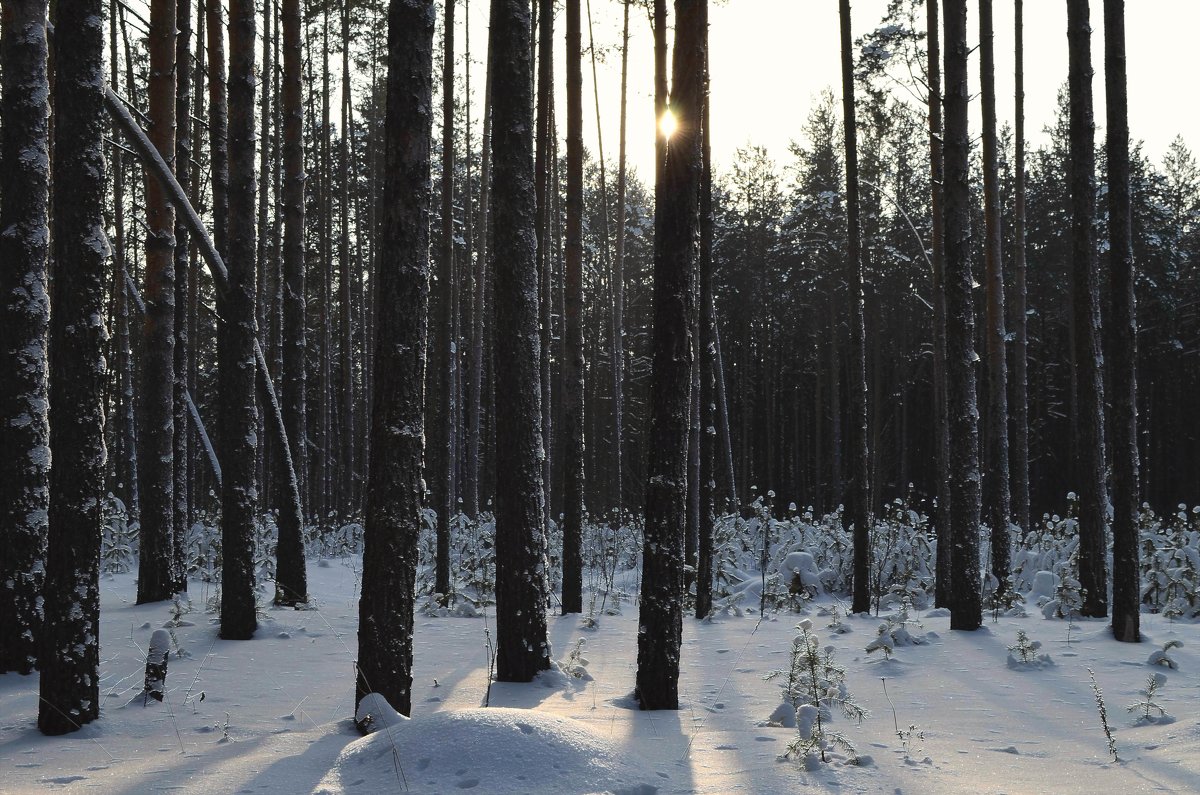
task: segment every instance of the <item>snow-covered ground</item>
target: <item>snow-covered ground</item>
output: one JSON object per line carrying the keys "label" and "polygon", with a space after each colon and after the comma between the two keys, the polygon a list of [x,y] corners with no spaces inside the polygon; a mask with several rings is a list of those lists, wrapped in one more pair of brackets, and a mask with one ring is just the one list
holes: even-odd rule
{"label": "snow-covered ground", "polygon": [[[154,630],[173,623],[170,604],[135,606],[134,574],[102,580],[102,712],[100,721],[64,738],[45,738],[36,729],[37,677],[0,676],[0,792],[199,793],[310,793],[452,792],[779,793],[810,787],[837,792],[938,793],[1200,792],[1200,634],[1197,625],[1146,615],[1143,645],[1116,644],[1103,621],[1077,622],[1057,620],[1003,617],[974,633],[950,632],[946,616],[920,614],[904,628],[920,645],[896,646],[890,660],[864,650],[877,636],[880,618],[846,618],[844,635],[829,630],[831,600],[822,599],[806,611],[815,632],[846,668],[847,690],[871,713],[859,726],[836,713],[831,726],[854,743],[863,764],[848,765],[844,756],[809,771],[801,760],[780,759],[797,730],[765,724],[781,703],[780,680],[763,680],[773,670],[787,668],[799,614],[729,615],[710,623],[685,620],[680,711],[640,713],[630,701],[636,657],[637,600],[624,599],[620,615],[602,615],[595,629],[582,628],[580,616],[550,618],[554,654],[582,677],[559,671],[529,685],[488,684],[487,633],[494,630],[494,611],[475,618],[417,616],[413,720],[397,720],[364,739],[352,725],[359,559],[310,564],[311,611],[266,610],[254,641],[222,642],[204,605],[213,587],[192,582],[193,609],[176,621],[166,703],[142,703],[143,655]],[[1150,724],[1125,711],[1157,670],[1167,677],[1155,700],[1169,716]],[[1012,667],[1006,659],[1021,629],[1053,663]],[[1087,669],[1103,691],[1120,761],[1111,762]],[[1147,665],[1150,654],[1172,639],[1185,643],[1169,652],[1179,669]],[[896,733],[915,726],[906,743]]]}

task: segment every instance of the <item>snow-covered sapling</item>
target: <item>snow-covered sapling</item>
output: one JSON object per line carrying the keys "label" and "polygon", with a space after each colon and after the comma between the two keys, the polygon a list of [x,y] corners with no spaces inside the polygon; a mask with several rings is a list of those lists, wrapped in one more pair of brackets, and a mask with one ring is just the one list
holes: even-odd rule
{"label": "snow-covered sapling", "polygon": [[1102,691],[1097,682],[1095,677],[1094,672],[1091,668],[1087,668],[1090,678],[1091,686],[1098,710],[1100,718],[1102,730],[1106,738],[1108,750],[1114,762],[1118,761],[1118,757],[1116,743],[1108,721],[1106,705],[1104,700]]}
{"label": "snow-covered sapling", "polygon": [[1042,646],[1040,641],[1031,640],[1023,629],[1018,629],[1016,643],[1007,647],[1009,652],[1007,659],[1008,668],[1040,668],[1054,664],[1048,653],[1038,653]]}
{"label": "snow-covered sapling", "polygon": [[1157,712],[1157,718],[1166,718],[1166,711],[1161,705],[1155,702],[1155,697],[1167,681],[1166,675],[1160,672],[1154,672],[1147,677],[1146,688],[1141,692],[1144,698],[1127,706],[1127,712],[1141,712],[1137,719],[1142,722],[1154,722],[1156,717],[1152,713]]}
{"label": "snow-covered sapling", "polygon": [[872,641],[868,643],[865,649],[868,654],[881,650],[883,652],[885,659],[889,660],[894,651],[894,643],[889,630],[890,628],[888,623],[881,623],[878,628],[877,635]]}
{"label": "snow-covered sapling", "polygon": [[1146,662],[1151,665],[1162,665],[1174,670],[1178,669],[1178,664],[1169,654],[1170,650],[1174,648],[1179,648],[1183,646],[1182,642],[1176,639],[1172,639],[1163,645],[1162,649],[1153,651]]}

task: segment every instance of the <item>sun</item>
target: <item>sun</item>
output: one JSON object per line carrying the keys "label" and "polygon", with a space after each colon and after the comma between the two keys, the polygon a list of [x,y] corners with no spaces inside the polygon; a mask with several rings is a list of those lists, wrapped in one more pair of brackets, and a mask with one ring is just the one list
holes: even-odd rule
{"label": "sun", "polygon": [[673,113],[668,108],[663,114],[659,122],[660,131],[664,138],[670,139],[677,129],[677,121]]}

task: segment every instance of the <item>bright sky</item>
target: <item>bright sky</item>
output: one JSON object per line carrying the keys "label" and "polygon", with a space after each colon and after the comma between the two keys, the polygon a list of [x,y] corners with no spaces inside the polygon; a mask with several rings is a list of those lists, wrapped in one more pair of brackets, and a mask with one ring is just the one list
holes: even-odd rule
{"label": "bright sky", "polygon": [[[719,169],[727,168],[738,148],[749,143],[765,146],[778,163],[788,160],[787,142],[798,138],[815,96],[827,86],[840,98],[839,24],[836,0],[729,0],[710,3],[714,159]],[[1172,138],[1181,133],[1192,149],[1200,149],[1200,105],[1196,101],[1195,33],[1200,27],[1200,0],[1127,0],[1126,17],[1131,129],[1133,138],[1145,140],[1147,153],[1158,162]],[[1043,140],[1042,129],[1053,117],[1057,89],[1067,80],[1066,3],[1062,0],[1025,0],[1026,133],[1035,146]],[[631,9],[629,141],[629,159],[644,178],[651,173],[653,146],[652,39],[646,10]],[[605,156],[615,161],[618,143],[621,12],[619,0],[583,0],[584,49],[588,39],[587,6],[590,1],[597,47],[609,51],[598,65]],[[1000,124],[1013,118],[1013,0],[994,0]],[[1097,124],[1103,136],[1103,16],[1101,0],[1092,0],[1094,85]],[[473,81],[481,90],[483,53],[486,42],[486,2],[472,2]],[[855,38],[876,27],[886,10],[887,0],[851,0]],[[585,146],[596,152],[596,127],[590,63],[585,52],[584,79]],[[561,10],[555,23],[559,135],[564,134],[566,102],[563,93],[563,20]],[[968,1],[968,28],[972,47],[978,40],[977,3]],[[978,92],[978,57],[973,51],[970,66],[973,94]],[[979,132],[978,101],[973,101],[972,134]]]}

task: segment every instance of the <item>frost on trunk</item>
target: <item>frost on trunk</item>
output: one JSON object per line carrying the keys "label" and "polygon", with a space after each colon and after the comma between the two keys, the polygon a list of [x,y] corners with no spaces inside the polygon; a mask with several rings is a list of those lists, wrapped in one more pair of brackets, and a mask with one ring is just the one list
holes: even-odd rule
{"label": "frost on trunk", "polygon": [[944,7],[945,142],[943,215],[945,256],[946,348],[946,390],[949,458],[948,465],[951,505],[947,539],[951,545],[951,629],[974,630],[982,624],[982,614],[979,561],[979,525],[981,506],[975,366],[979,358],[974,349],[974,318],[970,256],[970,218],[967,47],[967,0],[946,0]]}
{"label": "frost on trunk", "polygon": [[1079,580],[1085,592],[1081,614],[1090,617],[1104,617],[1108,613],[1105,518],[1107,503],[1105,476],[1102,357],[1100,345],[1100,299],[1094,222],[1096,213],[1094,130],[1089,8],[1088,0],[1068,0],[1069,87],[1070,93],[1070,152],[1069,174],[1072,220],[1072,272],[1074,344],[1074,365],[1078,389],[1078,435],[1079,551]]}
{"label": "frost on trunk", "polygon": [[170,648],[170,635],[166,629],[157,629],[152,635],[146,658],[143,695],[144,704],[150,699],[161,702],[164,698]]}
{"label": "frost on trunk", "polygon": [[51,310],[51,344],[54,351],[50,376],[50,446],[58,453],[50,477],[49,537],[44,595],[45,626],[39,647],[40,687],[38,726],[48,736],[69,733],[99,716],[99,556],[102,498],[106,466],[104,437],[105,329],[103,322],[108,251],[102,210],[105,196],[104,131],[101,0],[58,0],[55,42],[55,71],[54,254],[59,276]]}
{"label": "frost on trunk", "polygon": [[404,715],[411,714],[413,608],[423,492],[424,396],[430,272],[429,225],[431,199],[430,155],[434,0],[412,3],[393,0],[389,12],[383,183],[377,268],[379,309],[375,345],[375,394],[371,416],[363,562],[363,582],[359,607],[359,641],[356,706],[370,693],[377,693]]}
{"label": "frost on trunk", "polygon": [[0,672],[30,673],[36,664],[36,642],[42,618],[37,603],[42,581],[47,528],[49,457],[47,332],[50,306],[46,288],[49,233],[47,216],[49,171],[48,148],[49,103],[47,69],[46,0],[25,0],[5,4],[0,44],[2,138],[0,142],[0,336],[0,452],[0,543],[5,548],[0,558]]}
{"label": "frost on trunk", "polygon": [[[174,209],[153,174],[145,174],[146,223],[143,336],[144,342],[138,405],[140,409],[139,458],[143,465],[138,470],[141,520],[137,603],[166,600],[175,592],[172,574],[174,515],[174,376],[175,342]],[[172,167],[175,160],[176,81],[175,76],[176,35],[175,0],[153,0],[150,10],[149,136],[162,158]]]}
{"label": "frost on trunk", "polygon": [[222,421],[220,450],[223,463],[222,510],[221,524],[223,553],[220,637],[227,639],[250,639],[257,626],[254,587],[253,552],[254,517],[257,506],[256,476],[258,413],[255,401],[256,338],[254,257],[255,249],[254,85],[255,17],[253,0],[235,0],[230,5],[229,158],[230,167],[229,214],[228,289],[219,295],[218,312],[225,321],[218,326],[218,390]]}
{"label": "frost on trunk", "polygon": [[700,125],[704,73],[707,0],[677,0],[671,106],[678,128],[667,146],[661,184],[655,189],[660,203],[656,225],[653,300],[653,367],[650,397],[650,418],[642,582],[639,619],[636,691],[642,709],[677,709],[683,602],[684,550],[688,472],[689,398],[694,347],[692,318],[695,308],[694,288],[700,238],[699,196],[702,155]]}
{"label": "frost on trunk", "polygon": [[540,424],[542,415],[539,368],[538,295],[533,148],[531,13],[529,0],[491,0],[490,59],[493,71],[493,226],[496,404],[496,537],[497,677],[502,681],[528,681],[550,665],[545,610],[546,595],[544,501],[542,463],[545,454]]}

